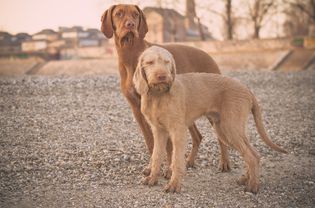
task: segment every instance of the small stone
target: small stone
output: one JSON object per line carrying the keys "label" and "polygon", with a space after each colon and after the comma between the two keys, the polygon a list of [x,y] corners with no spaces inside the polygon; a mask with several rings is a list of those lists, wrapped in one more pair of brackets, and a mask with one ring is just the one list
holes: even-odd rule
{"label": "small stone", "polygon": [[310,155],[315,155],[315,149],[310,149],[309,152]]}
{"label": "small stone", "polygon": [[123,161],[129,162],[131,159],[129,155],[123,155]]}
{"label": "small stone", "polygon": [[207,167],[208,165],[208,161],[204,160],[201,162],[201,166],[203,167]]}
{"label": "small stone", "polygon": [[245,192],[246,195],[254,197],[252,196],[256,196],[251,192]]}

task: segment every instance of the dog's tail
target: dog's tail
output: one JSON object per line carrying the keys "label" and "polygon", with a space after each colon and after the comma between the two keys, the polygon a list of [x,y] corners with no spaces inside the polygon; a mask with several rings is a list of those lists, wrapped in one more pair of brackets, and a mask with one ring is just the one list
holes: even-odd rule
{"label": "dog's tail", "polygon": [[257,130],[263,141],[270,147],[275,150],[279,152],[286,153],[288,152],[272,142],[268,136],[265,129],[263,124],[262,119],[260,108],[256,99],[255,96],[251,96],[253,97],[253,105],[251,110],[252,110],[253,115],[255,122]]}

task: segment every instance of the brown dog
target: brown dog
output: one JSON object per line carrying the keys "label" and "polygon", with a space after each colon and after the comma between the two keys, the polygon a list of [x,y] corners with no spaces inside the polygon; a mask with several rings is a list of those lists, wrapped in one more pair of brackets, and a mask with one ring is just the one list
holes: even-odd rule
{"label": "brown dog", "polygon": [[[145,17],[142,11],[135,5],[114,5],[104,12],[101,21],[102,21],[101,30],[108,39],[114,36],[116,48],[118,54],[119,70],[121,81],[120,83],[122,92],[127,99],[131,107],[133,113],[143,133],[148,150],[152,155],[153,147],[153,137],[150,128],[140,110],[140,96],[135,90],[132,80],[140,54],[147,48],[151,46],[152,44],[144,40],[146,34],[148,29]],[[218,67],[212,58],[204,52],[198,49],[186,46],[173,44],[160,46],[171,52],[179,69],[177,73],[197,72],[220,73]],[[202,137],[194,123],[189,126],[189,130],[193,140],[193,148],[187,160],[187,166],[193,166],[195,157],[197,153]],[[227,147],[220,142],[221,152],[221,159],[219,168],[223,171],[229,171],[230,169]],[[168,152],[171,152],[171,145],[168,145]],[[149,170],[145,173],[149,174]]]}
{"label": "brown dog", "polygon": [[179,192],[181,187],[181,180],[185,170],[184,158],[186,143],[186,133],[185,129],[201,116],[205,116],[211,121],[220,141],[226,145],[230,146],[238,151],[245,161],[247,169],[245,173],[238,182],[246,186],[245,191],[257,193],[259,186],[259,156],[255,149],[250,144],[245,132],[249,113],[252,112],[256,124],[257,130],[264,142],[272,148],[277,151],[285,153],[286,151],[280,148],[269,139],[263,125],[261,114],[256,98],[247,87],[234,79],[215,74],[203,73],[189,73],[175,76],[176,72],[175,62],[171,54],[166,50],[160,47],[152,46],[144,51],[140,58],[133,80],[137,91],[141,96],[141,111],[149,123],[153,132],[154,140],[154,148],[151,161],[151,174],[146,178],[145,183],[151,186],[157,183],[160,170],[161,160],[161,156],[165,150],[168,138],[172,140],[173,150],[171,165],[172,175],[169,183],[166,187],[166,192]]}

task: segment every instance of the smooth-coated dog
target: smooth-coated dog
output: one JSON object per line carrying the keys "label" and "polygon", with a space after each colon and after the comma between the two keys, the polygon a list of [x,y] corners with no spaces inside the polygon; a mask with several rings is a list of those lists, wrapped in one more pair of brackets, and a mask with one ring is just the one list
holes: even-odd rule
{"label": "smooth-coated dog", "polygon": [[244,85],[234,79],[215,74],[205,73],[190,73],[175,76],[176,72],[175,62],[171,53],[161,47],[153,46],[144,51],[140,57],[136,71],[133,79],[137,92],[141,95],[141,111],[152,128],[154,139],[154,144],[153,154],[151,160],[151,173],[145,180],[145,184],[152,185],[157,184],[161,164],[162,156],[166,148],[168,138],[170,138],[173,146],[171,165],[172,176],[169,182],[165,189],[168,192],[179,192],[181,188],[181,182],[185,169],[185,162],[186,133],[185,129],[201,116],[206,116],[212,123],[220,142],[237,150],[244,159],[246,166],[245,174],[238,181],[237,183],[245,185],[245,191],[257,193],[259,186],[259,162],[260,158],[253,146],[251,146],[245,132],[249,113],[252,113],[256,124],[257,130],[264,142],[278,152],[287,152],[275,144],[269,139],[264,127],[259,106],[255,97],[251,91]]}
{"label": "smooth-coated dog", "polygon": [[[155,44],[143,40],[148,30],[148,28],[145,17],[141,9],[137,5],[120,4],[111,6],[108,10],[105,11],[101,19],[101,30],[108,39],[114,37],[115,44],[118,56],[121,91],[127,99],[130,105],[135,118],[139,125],[144,137],[149,153],[152,154],[154,145],[152,132],[149,126],[140,110],[141,97],[135,90],[132,80],[136,67],[139,55],[147,48]],[[215,73],[219,74],[220,72],[217,65],[209,55],[201,50],[192,47],[176,44],[160,45],[171,52],[179,69],[176,73],[200,72]],[[187,167],[194,166],[194,162],[202,137],[194,123],[189,126],[189,131],[192,137],[193,147],[187,161]],[[219,169],[224,172],[230,170],[229,160],[227,147],[219,142],[221,150],[221,157]],[[168,155],[171,155],[171,145],[168,144]],[[150,170],[148,169],[144,174],[149,174]]]}

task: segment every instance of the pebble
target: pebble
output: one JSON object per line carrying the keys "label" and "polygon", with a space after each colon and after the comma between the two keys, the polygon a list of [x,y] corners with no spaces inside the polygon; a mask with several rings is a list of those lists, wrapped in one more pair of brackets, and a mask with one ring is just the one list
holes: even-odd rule
{"label": "pebble", "polygon": [[123,155],[123,161],[128,162],[132,159],[131,158],[129,155]]}
{"label": "pebble", "polygon": [[315,155],[315,149],[310,149],[309,152],[310,155]]}

